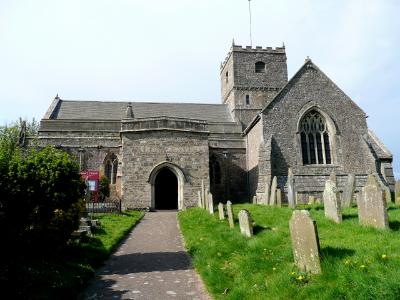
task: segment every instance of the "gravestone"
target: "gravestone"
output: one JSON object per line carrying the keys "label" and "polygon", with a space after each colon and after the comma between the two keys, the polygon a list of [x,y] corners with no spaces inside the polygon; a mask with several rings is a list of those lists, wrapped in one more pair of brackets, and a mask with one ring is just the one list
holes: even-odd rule
{"label": "gravestone", "polygon": [[319,242],[316,224],[311,218],[307,210],[295,210],[289,222],[290,232],[292,244],[294,260],[296,265],[301,271],[316,274],[321,273],[319,253]]}
{"label": "gravestone", "polygon": [[315,196],[311,195],[308,197],[308,204],[310,205],[314,205],[316,200],[315,201]]}
{"label": "gravestone", "polygon": [[321,200],[322,199],[316,198],[315,203],[316,204],[321,204],[322,203]]}
{"label": "gravestone", "polygon": [[234,219],[232,205],[231,201],[227,201],[226,207],[228,219],[229,224],[230,228],[234,228]]}
{"label": "gravestone", "polygon": [[253,226],[251,216],[249,212],[247,210],[243,209],[242,211],[241,209],[238,215],[239,220],[240,230],[242,234],[248,237],[251,237],[253,234]]}
{"label": "gravestone", "polygon": [[203,201],[201,195],[201,191],[198,191],[198,206],[202,208],[204,208],[203,205]]}
{"label": "gravestone", "polygon": [[296,203],[295,201],[296,197],[295,182],[293,171],[290,167],[288,170],[288,177],[287,181],[288,191],[288,204],[290,208],[295,208]]}
{"label": "gravestone", "polygon": [[283,194],[281,189],[279,187],[276,191],[276,200],[277,198],[276,204],[278,207],[282,207],[282,202]]}
{"label": "gravestone", "polygon": [[205,208],[206,208],[206,201],[205,197],[206,199],[205,189],[204,180],[202,180],[201,183],[201,191],[202,207]]}
{"label": "gravestone", "polygon": [[353,174],[349,174],[347,178],[346,186],[345,187],[341,204],[341,207],[351,207],[353,201],[355,188],[355,175]]}
{"label": "gravestone", "polygon": [[210,193],[208,188],[206,188],[205,193],[204,204],[205,202],[205,209],[208,210],[209,210],[209,195]]}
{"label": "gravestone", "polygon": [[220,220],[224,220],[225,219],[224,206],[221,202],[218,205],[219,218]]}
{"label": "gravestone", "polygon": [[213,214],[214,212],[213,201],[213,197],[211,193],[208,193],[207,200],[208,198],[208,209],[210,214]]}
{"label": "gravestone", "polygon": [[388,228],[388,217],[386,203],[381,187],[376,178],[372,173],[368,177],[366,185],[362,189],[361,197],[359,198],[358,207],[358,212],[359,220],[360,224],[370,226],[377,228]]}
{"label": "gravestone", "polygon": [[337,191],[336,185],[332,180],[328,179],[326,182],[325,187],[323,194],[323,198],[325,217],[326,217],[332,220],[337,223],[343,222],[342,221],[342,216],[340,206],[339,194]]}
{"label": "gravestone", "polygon": [[272,181],[271,188],[271,192],[269,201],[269,205],[276,205],[276,196],[277,182],[277,178],[278,177],[274,176]]}
{"label": "gravestone", "polygon": [[257,196],[255,195],[254,194],[252,202],[253,204],[257,204]]}

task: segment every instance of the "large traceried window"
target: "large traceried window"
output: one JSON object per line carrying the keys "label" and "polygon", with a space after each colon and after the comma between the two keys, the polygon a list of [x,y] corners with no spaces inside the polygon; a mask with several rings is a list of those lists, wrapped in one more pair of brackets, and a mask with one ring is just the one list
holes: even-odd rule
{"label": "large traceried window", "polygon": [[106,158],[104,165],[104,172],[105,176],[109,179],[110,184],[115,184],[116,182],[117,173],[118,165],[118,160],[115,154],[113,153]]}
{"label": "large traceried window", "polygon": [[331,147],[329,138],[329,134],[325,118],[321,114],[315,110],[310,110],[302,119],[300,124],[301,146],[303,163],[304,165],[315,164],[332,164],[331,153]]}

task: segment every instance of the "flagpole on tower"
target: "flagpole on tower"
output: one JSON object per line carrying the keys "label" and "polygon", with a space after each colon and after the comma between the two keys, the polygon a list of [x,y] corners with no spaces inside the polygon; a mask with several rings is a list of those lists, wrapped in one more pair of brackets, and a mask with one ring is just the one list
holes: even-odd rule
{"label": "flagpole on tower", "polygon": [[249,6],[249,25],[250,41],[250,46],[252,46],[252,24],[251,9],[251,0],[248,0]]}

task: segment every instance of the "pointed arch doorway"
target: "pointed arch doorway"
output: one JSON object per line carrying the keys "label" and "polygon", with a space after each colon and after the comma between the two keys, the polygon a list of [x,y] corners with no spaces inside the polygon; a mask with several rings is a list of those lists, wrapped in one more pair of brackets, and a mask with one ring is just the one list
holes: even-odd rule
{"label": "pointed arch doorway", "polygon": [[186,182],[184,174],[180,168],[176,165],[172,163],[168,162],[164,162],[155,166],[150,173],[148,181],[151,185],[151,209],[183,209],[183,195],[184,183]]}
{"label": "pointed arch doorway", "polygon": [[178,209],[178,181],[176,176],[170,169],[165,167],[159,171],[155,179],[155,187],[154,185],[155,193],[155,209]]}

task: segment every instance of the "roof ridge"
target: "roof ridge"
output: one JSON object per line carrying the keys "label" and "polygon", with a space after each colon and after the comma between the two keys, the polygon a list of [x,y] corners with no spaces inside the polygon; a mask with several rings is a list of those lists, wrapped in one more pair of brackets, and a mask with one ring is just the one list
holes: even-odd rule
{"label": "roof ridge", "polygon": [[135,104],[141,103],[146,104],[175,104],[180,105],[178,104],[191,105],[206,105],[223,106],[227,106],[227,104],[221,103],[206,103],[186,102],[164,102],[144,101],[112,101],[108,100],[102,101],[104,100],[80,100],[60,99],[64,102],[87,102],[106,103],[115,103],[126,104],[130,103]]}

